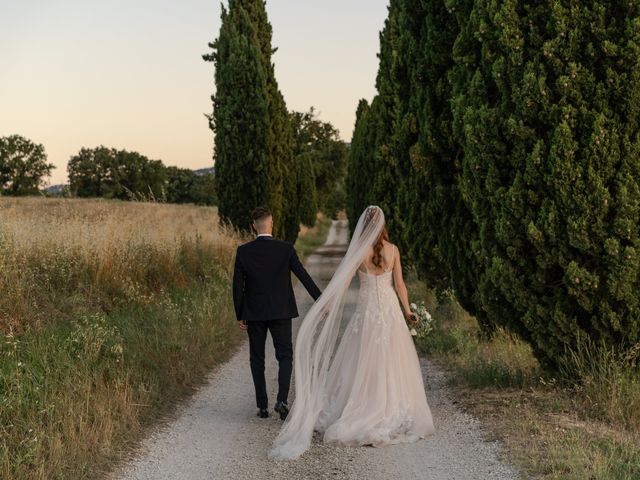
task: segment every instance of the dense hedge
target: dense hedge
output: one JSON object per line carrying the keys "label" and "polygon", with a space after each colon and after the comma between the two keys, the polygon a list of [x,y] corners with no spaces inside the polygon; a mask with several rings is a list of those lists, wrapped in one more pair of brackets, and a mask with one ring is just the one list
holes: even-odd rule
{"label": "dense hedge", "polygon": [[[503,325],[530,342],[542,364],[555,369],[567,347],[574,348],[584,335],[622,349],[640,341],[640,140],[638,131],[640,107],[640,11],[631,2],[496,2],[392,0],[382,37],[377,97],[370,104],[360,103],[353,140],[348,182],[351,216],[366,203],[379,203],[390,215],[392,232],[424,278],[440,288],[452,288],[463,305],[477,316],[487,331]],[[380,155],[379,142],[370,141],[380,121],[392,129],[385,135],[386,155]],[[393,198],[378,188],[392,176],[398,180]],[[374,105],[392,103],[392,117]],[[391,78],[390,88],[379,79]]]}

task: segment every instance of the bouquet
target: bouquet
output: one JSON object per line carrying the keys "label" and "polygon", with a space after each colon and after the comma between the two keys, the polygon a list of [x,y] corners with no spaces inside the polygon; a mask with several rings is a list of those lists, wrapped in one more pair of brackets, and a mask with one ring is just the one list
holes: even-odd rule
{"label": "bouquet", "polygon": [[410,332],[412,336],[423,337],[427,336],[433,329],[433,321],[432,317],[426,308],[425,303],[421,301],[419,302],[410,304],[411,311],[416,314],[419,321],[417,327],[410,327]]}

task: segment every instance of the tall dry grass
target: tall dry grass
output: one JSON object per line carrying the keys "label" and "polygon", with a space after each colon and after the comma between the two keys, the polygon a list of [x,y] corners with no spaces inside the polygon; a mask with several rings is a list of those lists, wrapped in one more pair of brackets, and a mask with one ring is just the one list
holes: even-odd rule
{"label": "tall dry grass", "polygon": [[560,373],[562,378],[580,380],[570,385],[574,392],[588,400],[584,405],[590,416],[602,420],[622,429],[635,433],[640,441],[640,344],[627,351],[619,351],[615,348],[604,344],[599,344],[586,337],[580,342],[575,350],[567,352],[566,358]]}
{"label": "tall dry grass", "polygon": [[75,199],[14,198],[0,197],[0,330],[19,332],[27,328],[40,328],[48,322],[65,317],[79,309],[96,307],[109,311],[121,304],[150,302],[155,294],[172,287],[185,285],[194,278],[205,278],[211,268],[211,262],[230,272],[234,248],[238,241],[237,236],[218,225],[217,210],[213,207],[195,207],[191,206]]}
{"label": "tall dry grass", "polygon": [[216,208],[107,201],[28,198],[20,199],[0,198],[0,435],[0,479],[100,478],[144,433],[146,428],[192,388],[214,364],[227,357],[242,337],[236,325],[229,288],[234,249],[240,240],[234,233],[219,227]]}

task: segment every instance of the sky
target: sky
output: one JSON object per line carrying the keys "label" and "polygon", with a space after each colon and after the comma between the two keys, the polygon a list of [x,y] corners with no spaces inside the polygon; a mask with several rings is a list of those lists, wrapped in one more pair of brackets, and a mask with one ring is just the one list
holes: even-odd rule
{"label": "sky", "polygon": [[[18,134],[44,145],[49,161],[56,166],[49,183],[54,184],[66,181],[66,162],[83,147],[104,146],[137,151],[150,158],[185,168],[199,168],[212,166],[213,135],[204,116],[212,111],[210,96],[214,87],[214,64],[202,60],[202,55],[210,51],[208,44],[219,35],[221,2],[206,0],[56,0],[22,0],[18,2],[6,2],[0,16],[0,136]],[[351,138],[358,99],[374,97],[380,32],[386,18],[388,0],[267,0],[267,10],[273,29],[273,45],[279,49],[274,56],[276,76],[290,110],[306,111],[314,105],[321,120],[331,122],[347,142]]]}

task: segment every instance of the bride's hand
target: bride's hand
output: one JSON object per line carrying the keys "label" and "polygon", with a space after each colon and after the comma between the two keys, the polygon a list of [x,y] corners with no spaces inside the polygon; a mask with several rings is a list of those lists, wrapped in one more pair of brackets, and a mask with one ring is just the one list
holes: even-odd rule
{"label": "bride's hand", "polygon": [[412,312],[407,312],[406,314],[405,312],[405,317],[409,325],[413,327],[417,325],[419,323],[419,319],[416,313]]}

